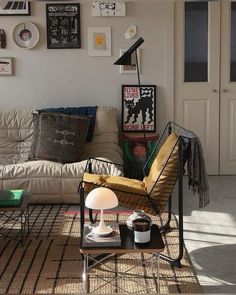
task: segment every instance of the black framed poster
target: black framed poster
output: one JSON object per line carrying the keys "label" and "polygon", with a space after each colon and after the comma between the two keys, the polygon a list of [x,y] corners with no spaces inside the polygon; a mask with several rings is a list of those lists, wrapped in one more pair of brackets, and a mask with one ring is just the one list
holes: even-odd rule
{"label": "black framed poster", "polygon": [[156,132],[156,85],[142,85],[139,90],[139,85],[122,85],[122,132],[142,132],[143,128],[142,122],[144,121],[145,131],[148,132]]}
{"label": "black framed poster", "polygon": [[28,1],[2,1],[2,4],[0,0],[0,16],[9,16],[26,15],[30,15],[31,11],[30,10],[30,2]]}
{"label": "black framed poster", "polygon": [[58,3],[56,4],[46,4],[47,22],[47,49],[55,49],[76,48],[81,48],[80,27],[80,3]]}

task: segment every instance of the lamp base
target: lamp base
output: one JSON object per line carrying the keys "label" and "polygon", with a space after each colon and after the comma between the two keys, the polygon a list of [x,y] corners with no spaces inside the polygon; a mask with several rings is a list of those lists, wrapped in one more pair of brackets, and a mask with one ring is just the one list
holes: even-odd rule
{"label": "lamp base", "polygon": [[110,235],[113,231],[113,229],[111,227],[107,226],[104,228],[103,226],[102,230],[98,225],[96,228],[95,226],[92,230],[92,233],[97,236],[106,236]]}

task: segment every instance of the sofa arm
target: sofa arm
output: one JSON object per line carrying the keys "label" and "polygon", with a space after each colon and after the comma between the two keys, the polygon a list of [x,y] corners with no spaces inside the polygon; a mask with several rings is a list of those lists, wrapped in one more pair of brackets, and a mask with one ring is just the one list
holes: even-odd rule
{"label": "sofa arm", "polygon": [[85,170],[85,172],[97,174],[103,174],[108,175],[119,176],[123,175],[123,171],[124,165],[116,163],[103,159],[90,157],[87,162]]}

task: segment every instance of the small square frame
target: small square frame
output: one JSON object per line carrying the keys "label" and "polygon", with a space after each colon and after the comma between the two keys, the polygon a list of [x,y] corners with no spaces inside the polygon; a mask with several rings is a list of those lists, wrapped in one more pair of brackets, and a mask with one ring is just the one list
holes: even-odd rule
{"label": "small square frame", "polygon": [[0,57],[0,75],[3,76],[7,75],[8,76],[13,75],[13,58],[9,57]]}
{"label": "small square frame", "polygon": [[91,56],[111,56],[111,27],[88,27],[88,55]]}
{"label": "small square frame", "polygon": [[156,132],[156,85],[141,85],[141,99],[139,92],[139,85],[122,85],[122,132],[143,132],[142,116],[142,112],[141,110],[142,106],[145,107],[144,114],[145,114],[144,123],[146,132]]}
{"label": "small square frame", "polygon": [[[137,74],[136,61],[135,52],[133,52],[131,56],[131,59],[132,65],[121,65],[120,68],[120,74]],[[141,49],[137,49],[138,64],[139,68],[139,74],[141,74],[141,61]],[[129,49],[127,48],[121,48],[120,51],[120,56],[121,56]]]}
{"label": "small square frame", "polygon": [[[0,16],[8,16],[27,15],[31,15],[31,5],[30,1],[16,1],[15,0],[13,4],[12,2],[14,1],[8,1],[7,2],[4,9],[0,8]],[[16,4],[16,2],[20,2],[17,4],[21,5],[22,5],[23,2],[24,7],[20,8],[11,8],[13,7],[9,5],[11,5]]]}

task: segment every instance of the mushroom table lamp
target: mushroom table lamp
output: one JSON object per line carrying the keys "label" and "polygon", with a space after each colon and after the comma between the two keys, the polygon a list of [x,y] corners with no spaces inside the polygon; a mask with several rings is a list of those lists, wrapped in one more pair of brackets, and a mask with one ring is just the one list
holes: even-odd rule
{"label": "mushroom table lamp", "polygon": [[105,225],[103,217],[103,210],[106,209],[110,209],[118,206],[118,200],[116,194],[110,189],[102,187],[101,187],[93,189],[86,197],[85,206],[88,208],[97,210],[101,210],[100,218],[100,222],[98,226],[93,228],[92,232],[96,235],[99,236],[106,236],[112,233],[113,229],[110,227]]}

